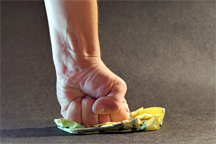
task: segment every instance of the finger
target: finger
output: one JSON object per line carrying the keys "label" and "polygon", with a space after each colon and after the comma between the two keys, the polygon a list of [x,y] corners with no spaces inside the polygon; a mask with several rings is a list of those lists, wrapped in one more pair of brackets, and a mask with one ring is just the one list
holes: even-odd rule
{"label": "finger", "polygon": [[121,109],[118,113],[110,114],[110,118],[112,122],[118,122],[126,120],[130,118],[130,113],[128,105],[126,102],[126,101],[122,103],[122,105]]}
{"label": "finger", "polygon": [[122,104],[122,102],[124,98],[127,88],[126,84],[121,78],[117,77],[116,78],[110,92],[107,96],[101,97],[97,99],[93,106],[93,109],[92,109],[95,114],[103,114],[116,113],[120,111]]}
{"label": "finger", "polygon": [[83,97],[86,95],[79,90],[75,88],[72,88],[67,86],[63,87],[62,85],[57,83],[57,98],[61,107],[61,113],[63,117],[66,117],[66,113],[68,108],[72,101],[73,101],[77,98],[79,97]]}
{"label": "finger", "polygon": [[78,98],[76,99],[70,103],[70,104],[67,110],[66,114],[65,119],[71,120],[81,124],[82,123],[81,119],[82,121],[82,115],[81,106],[82,98]]}
{"label": "finger", "polygon": [[92,105],[94,104],[95,100],[95,99],[89,96],[85,96],[82,101],[82,121],[84,125],[94,125],[98,124],[98,115],[93,113],[92,110]]}
{"label": "finger", "polygon": [[108,122],[112,122],[110,120],[110,118],[109,114],[101,114],[99,115],[98,116],[98,122],[99,124]]}

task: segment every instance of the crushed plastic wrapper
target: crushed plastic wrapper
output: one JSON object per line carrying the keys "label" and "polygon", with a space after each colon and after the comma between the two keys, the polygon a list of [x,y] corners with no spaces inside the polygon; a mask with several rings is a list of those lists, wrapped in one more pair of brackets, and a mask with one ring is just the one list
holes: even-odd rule
{"label": "crushed plastic wrapper", "polygon": [[76,122],[61,118],[59,119],[55,119],[54,121],[57,125],[58,128],[67,132],[74,134],[92,134],[105,133],[126,132],[141,131],[154,130],[158,130],[162,124],[165,113],[165,108],[157,107],[145,108],[145,110],[142,106],[142,108],[130,113],[130,119],[122,121],[123,122],[109,122],[101,124],[90,126],[76,123]]}

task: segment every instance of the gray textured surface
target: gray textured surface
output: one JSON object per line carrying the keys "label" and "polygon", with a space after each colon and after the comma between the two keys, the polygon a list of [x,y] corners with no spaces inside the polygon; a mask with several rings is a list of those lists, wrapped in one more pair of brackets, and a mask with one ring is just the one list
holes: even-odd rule
{"label": "gray textured surface", "polygon": [[82,135],[76,136],[72,136],[55,128],[53,119],[61,117],[60,112],[60,107],[57,101],[55,93],[55,74],[51,51],[47,20],[43,2],[2,2],[1,5],[1,143],[95,143],[215,143],[216,125],[215,108],[215,65],[215,1],[183,1],[173,2],[169,1],[163,2],[138,1],[134,2],[122,2],[118,1],[108,2],[101,1],[99,4],[99,27],[102,58],[106,65],[114,72],[126,81],[128,88],[126,96],[127,100],[132,111],[140,107],[147,107],[158,106],[166,108],[166,113],[163,126],[157,131],[115,134]]}

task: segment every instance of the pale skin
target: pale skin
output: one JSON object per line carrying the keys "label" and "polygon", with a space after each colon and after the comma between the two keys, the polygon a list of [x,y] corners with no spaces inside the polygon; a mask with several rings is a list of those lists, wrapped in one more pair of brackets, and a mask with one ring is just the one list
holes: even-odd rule
{"label": "pale skin", "polygon": [[101,60],[100,49],[98,34],[98,15],[97,0],[91,0],[80,1],[70,0],[64,1],[62,0],[45,0],[45,4],[48,20],[53,56],[57,79],[56,90],[57,88],[57,96],[61,109],[61,113],[64,118],[87,125],[93,125],[108,122],[117,122],[125,120],[129,118],[129,109],[125,98],[127,87],[125,82],[119,77],[109,70]]}

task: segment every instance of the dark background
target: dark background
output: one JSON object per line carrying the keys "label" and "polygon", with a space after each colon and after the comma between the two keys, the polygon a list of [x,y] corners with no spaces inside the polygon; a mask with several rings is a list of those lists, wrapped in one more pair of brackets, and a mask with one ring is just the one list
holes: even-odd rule
{"label": "dark background", "polygon": [[128,88],[126,96],[131,112],[141,107],[164,107],[166,111],[163,125],[160,130],[156,131],[141,132],[118,134],[71,135],[58,129],[53,121],[56,118],[60,118],[60,107],[57,101],[55,90],[55,71],[52,59],[51,47],[47,19],[43,1],[25,1],[21,2],[17,1],[1,2],[1,142],[20,143],[215,143],[216,125],[215,108],[215,98],[216,94],[215,85],[215,72],[216,68],[215,57],[215,12],[216,8],[215,1],[210,1],[103,1],[98,2],[99,10],[99,29],[102,57],[103,60],[110,69],[126,81]]}

